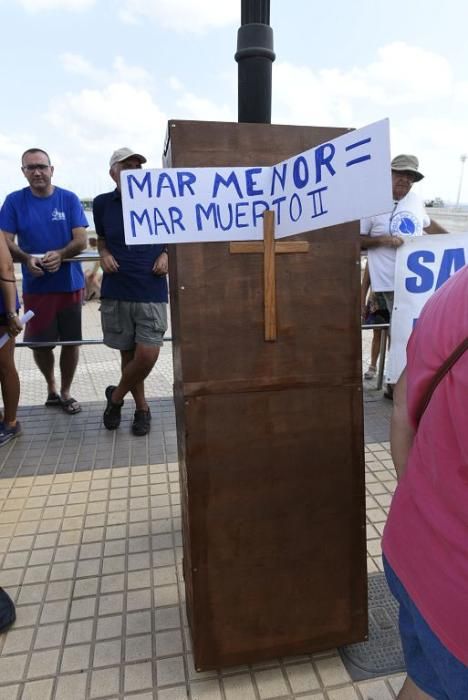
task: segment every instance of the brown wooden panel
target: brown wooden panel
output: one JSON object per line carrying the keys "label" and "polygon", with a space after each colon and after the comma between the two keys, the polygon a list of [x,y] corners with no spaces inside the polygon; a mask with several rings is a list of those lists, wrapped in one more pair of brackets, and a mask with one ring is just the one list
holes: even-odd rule
{"label": "brown wooden panel", "polygon": [[[359,227],[355,222],[294,237],[311,243],[309,253],[276,255],[277,341],[264,342],[263,257],[260,253],[230,254],[228,243],[179,245],[170,248],[170,275],[177,427],[182,489],[184,561],[188,611],[197,668],[201,669],[323,649],[364,638],[366,625],[365,531],[360,324]],[[186,122],[170,122],[167,166],[261,165],[274,163],[340,134],[345,130],[283,126]]]}
{"label": "brown wooden panel", "polygon": [[290,390],[186,398],[186,455],[191,561],[187,578],[195,604],[192,615],[196,668],[249,662],[281,655],[316,651],[363,638],[366,630],[366,582],[362,461],[354,457],[363,451],[360,436],[360,396],[349,387],[304,388]]}

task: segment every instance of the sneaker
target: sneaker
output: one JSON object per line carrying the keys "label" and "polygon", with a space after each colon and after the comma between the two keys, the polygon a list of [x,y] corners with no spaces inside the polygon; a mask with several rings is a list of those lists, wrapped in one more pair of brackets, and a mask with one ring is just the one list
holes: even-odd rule
{"label": "sneaker", "polygon": [[149,408],[146,410],[141,409],[135,411],[134,415],[134,419],[132,425],[132,431],[134,435],[139,436],[143,436],[149,433],[150,429],[151,421],[151,413]]}
{"label": "sneaker", "polygon": [[19,437],[22,433],[22,429],[18,420],[15,426],[7,427],[4,423],[0,423],[0,447],[6,444],[15,438]]}
{"label": "sneaker", "polygon": [[103,420],[105,427],[109,430],[114,430],[119,427],[121,420],[121,409],[124,403],[123,399],[120,403],[114,403],[111,398],[113,392],[116,387],[111,385],[105,389],[105,394],[107,401],[107,405],[103,415]]}
{"label": "sneaker", "polygon": [[367,370],[364,374],[364,379],[366,380],[370,380],[374,378],[376,374],[377,370],[375,366],[369,365],[368,369]]}

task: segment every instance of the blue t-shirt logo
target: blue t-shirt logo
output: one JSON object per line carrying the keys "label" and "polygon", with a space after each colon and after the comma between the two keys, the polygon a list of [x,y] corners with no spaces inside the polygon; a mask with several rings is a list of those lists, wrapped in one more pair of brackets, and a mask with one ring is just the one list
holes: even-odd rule
{"label": "blue t-shirt logo", "polygon": [[52,212],[52,221],[65,221],[66,219],[65,212],[61,211],[59,211],[56,207]]}
{"label": "blue t-shirt logo", "polygon": [[406,235],[413,236],[411,235],[419,234],[420,223],[417,217],[415,217],[411,212],[405,211],[403,212],[399,212],[391,219],[390,228],[391,234]]}

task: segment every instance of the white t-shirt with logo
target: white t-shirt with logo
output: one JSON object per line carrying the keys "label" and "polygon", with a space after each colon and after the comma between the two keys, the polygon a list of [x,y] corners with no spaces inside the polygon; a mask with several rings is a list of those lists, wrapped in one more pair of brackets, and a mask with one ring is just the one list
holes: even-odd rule
{"label": "white t-shirt with logo", "polygon": [[[423,229],[430,225],[430,219],[425,210],[423,202],[417,194],[410,191],[404,198],[396,202],[392,211],[390,212],[367,218],[361,220],[361,235],[369,235],[373,237],[384,235],[403,236],[419,236],[424,234]],[[394,280],[396,253],[396,249],[385,246],[380,246],[368,249],[368,259],[371,287],[374,292],[394,291]]]}

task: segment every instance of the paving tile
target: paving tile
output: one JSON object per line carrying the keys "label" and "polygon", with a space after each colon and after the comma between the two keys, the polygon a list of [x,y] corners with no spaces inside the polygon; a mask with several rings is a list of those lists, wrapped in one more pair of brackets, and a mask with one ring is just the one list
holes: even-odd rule
{"label": "paving tile", "polygon": [[64,649],[62,658],[60,671],[62,673],[87,669],[89,665],[91,647],[88,643],[87,645],[73,646],[69,646]]}
{"label": "paving tile", "polygon": [[51,676],[55,675],[57,668],[59,656],[59,649],[52,649],[54,650],[38,651],[34,651],[31,656],[27,673],[27,678],[33,678]]}
{"label": "paving tile", "polygon": [[152,639],[151,635],[139,635],[132,637],[127,637],[125,645],[125,658],[126,662],[137,661],[142,661],[146,659],[151,659],[153,655],[152,650]]}
{"label": "paving tile", "polygon": [[48,586],[46,592],[45,601],[52,601],[66,599],[68,600],[70,598],[73,586],[73,580],[65,580],[63,581],[51,582]]}
{"label": "paving tile", "polygon": [[106,593],[116,592],[123,591],[125,587],[125,573],[115,574],[111,575],[103,576],[101,580],[101,594]]}
{"label": "paving tile", "polygon": [[87,674],[85,673],[74,674],[58,676],[57,686],[54,700],[71,700],[71,698],[85,698],[86,694]]}
{"label": "paving tile", "polygon": [[183,650],[182,636],[179,630],[178,630],[156,633],[155,637],[156,647],[156,656],[158,657],[174,655],[180,654]]}
{"label": "paving tile", "polygon": [[116,640],[97,642],[95,646],[93,666],[97,668],[98,667],[120,664],[121,660],[121,639]]}
{"label": "paving tile", "polygon": [[63,600],[61,601],[54,601],[45,603],[43,607],[40,620],[41,624],[44,624],[62,621],[66,619],[69,605],[69,600]]}
{"label": "paving tile", "polygon": [[84,578],[76,580],[73,591],[73,597],[74,599],[82,597],[96,596],[99,588],[100,580],[98,577],[91,577],[89,578]]}
{"label": "paving tile", "polygon": [[93,619],[87,619],[74,622],[70,622],[67,627],[67,631],[66,635],[65,644],[70,645],[84,643],[88,642],[92,640],[94,623]]}
{"label": "paving tile", "polygon": [[140,610],[145,610],[150,609],[152,603],[151,594],[151,590],[142,589],[135,591],[129,591],[127,595],[127,611],[130,612]]}
{"label": "paving tile", "polygon": [[58,623],[39,626],[35,640],[34,647],[36,650],[59,646],[62,642],[65,628],[65,623]]}
{"label": "paving tile", "polygon": [[24,574],[24,569],[12,569],[5,571],[2,570],[1,582],[3,587],[7,589],[11,586],[20,584],[23,578]]}
{"label": "paving tile", "polygon": [[[35,604],[31,605],[16,605],[16,617],[15,628],[31,626],[36,624],[38,619],[41,608],[39,604]],[[3,573],[2,575],[2,584],[3,582]]]}
{"label": "paving tile", "polygon": [[239,675],[236,675],[224,677],[222,681],[226,698],[226,700],[256,700],[255,690],[250,675],[246,674]]}
{"label": "paving tile", "polygon": [[288,689],[283,675],[280,669],[275,668],[270,670],[260,671],[255,672],[254,675],[257,685],[260,697],[262,700],[265,698],[272,698],[288,694]]}
{"label": "paving tile", "polygon": [[25,683],[22,695],[21,696],[21,700],[51,700],[53,687],[54,679],[44,679],[46,680],[33,681]]}
{"label": "paving tile", "polygon": [[347,687],[343,687],[339,689],[332,690],[328,690],[329,700],[360,700],[354,688],[349,686]]}
{"label": "paving tile", "polygon": [[163,608],[157,608],[155,612],[155,626],[157,632],[167,629],[179,628],[181,624],[180,615],[180,609],[176,606]]}
{"label": "paving tile", "polygon": [[34,583],[42,583],[48,580],[50,571],[50,565],[44,565],[42,566],[36,566],[26,569],[23,581],[23,585]]}
{"label": "paving tile", "polygon": [[152,665],[149,661],[144,663],[128,664],[124,668],[124,688],[125,692],[129,692],[141,690],[150,689],[153,687],[152,669]]}
{"label": "paving tile", "polygon": [[384,680],[374,680],[369,682],[361,683],[358,686],[360,692],[364,700],[393,700],[391,691],[389,689]]}
{"label": "paving tile", "polygon": [[24,567],[26,564],[30,556],[29,550],[27,551],[16,552],[9,554],[7,554],[4,558],[2,566],[2,570],[20,567]]}
{"label": "paving tile", "polygon": [[190,688],[192,700],[222,700],[222,696],[220,686],[218,680],[208,680],[204,681],[194,682],[190,684]]}
{"label": "paving tile", "polygon": [[[176,687],[164,689],[158,689],[158,700],[188,700],[189,696],[185,686],[181,685]],[[150,697],[144,700],[152,700]],[[249,700],[247,697],[245,700]]]}
{"label": "paving tile", "polygon": [[109,695],[113,693],[118,694],[119,690],[120,670],[119,666],[112,668],[99,670],[95,670],[92,672],[91,679],[90,698],[98,698]]}
{"label": "paving tile", "polygon": [[112,594],[101,595],[99,602],[99,616],[109,615],[111,614],[122,613],[124,604],[124,593],[114,593]]}
{"label": "paving tile", "polygon": [[121,636],[123,621],[123,617],[119,614],[114,616],[99,618],[97,623],[96,638],[99,640],[109,639]]}
{"label": "paving tile", "polygon": [[17,629],[13,628],[8,631],[2,651],[3,656],[10,654],[17,654],[20,652],[25,652],[29,650],[35,630],[32,628]]}
{"label": "paving tile", "polygon": [[292,689],[294,693],[301,693],[318,689],[320,688],[320,683],[315,673],[311,663],[302,663],[304,664],[288,665],[285,668],[286,673]]}

